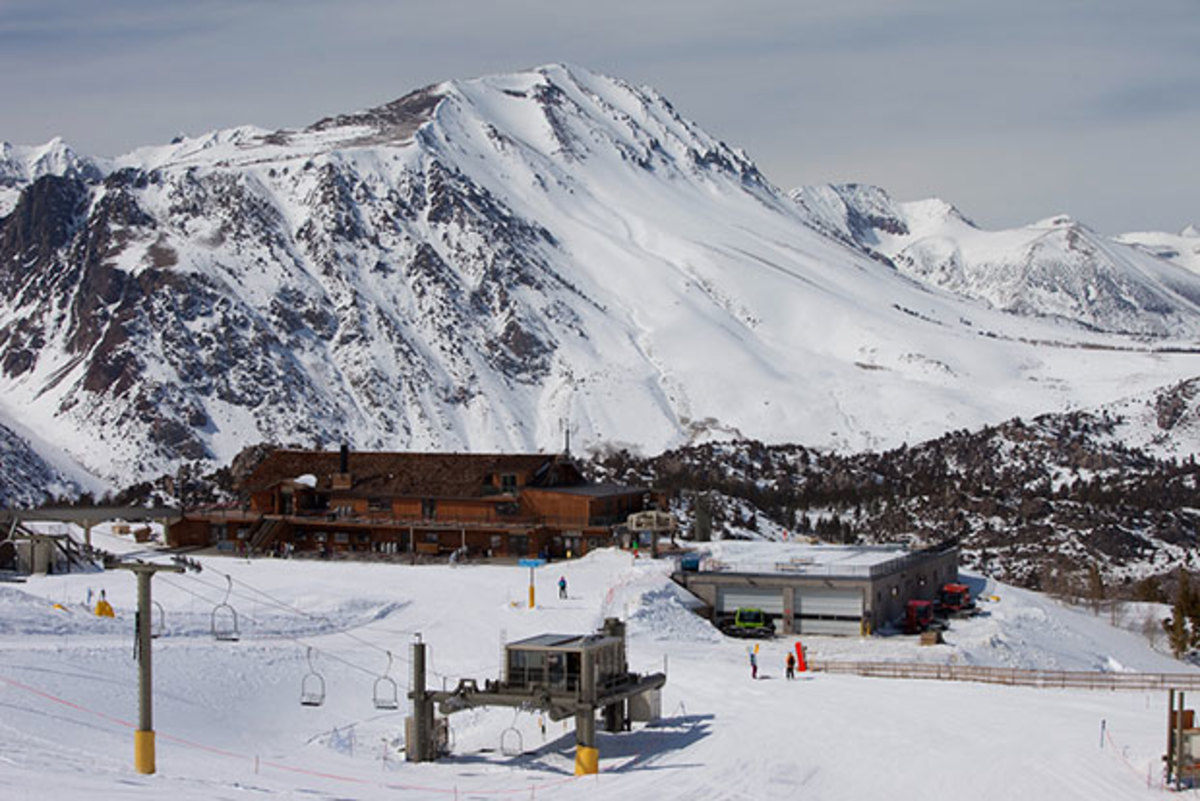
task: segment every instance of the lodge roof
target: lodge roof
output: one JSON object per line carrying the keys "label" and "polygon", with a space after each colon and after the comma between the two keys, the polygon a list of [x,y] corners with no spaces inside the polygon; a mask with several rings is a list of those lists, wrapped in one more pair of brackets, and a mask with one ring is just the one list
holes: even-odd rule
{"label": "lodge roof", "polygon": [[[344,493],[357,496],[384,497],[468,498],[498,493],[496,474],[523,474],[526,486],[549,487],[566,487],[586,485],[577,467],[568,459],[555,454],[460,454],[350,451],[347,464],[352,486]],[[243,482],[249,492],[262,491],[307,475],[315,476],[317,492],[332,490],[334,476],[340,469],[340,452],[279,449],[270,453]]]}

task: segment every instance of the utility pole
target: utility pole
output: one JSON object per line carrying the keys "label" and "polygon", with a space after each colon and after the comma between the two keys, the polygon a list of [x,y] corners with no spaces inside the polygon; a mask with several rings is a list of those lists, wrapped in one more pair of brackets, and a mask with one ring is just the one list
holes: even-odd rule
{"label": "utility pole", "polygon": [[136,633],[136,652],[139,664],[139,711],[138,728],[135,732],[135,769],[141,774],[152,774],[156,772],[155,757],[155,741],[152,720],[152,677],[151,640],[152,626],[151,579],[154,573],[161,571],[181,573],[186,569],[184,565],[199,570],[199,563],[191,562],[169,565],[140,562],[117,563],[114,567],[131,571],[136,575],[138,584],[138,605]]}

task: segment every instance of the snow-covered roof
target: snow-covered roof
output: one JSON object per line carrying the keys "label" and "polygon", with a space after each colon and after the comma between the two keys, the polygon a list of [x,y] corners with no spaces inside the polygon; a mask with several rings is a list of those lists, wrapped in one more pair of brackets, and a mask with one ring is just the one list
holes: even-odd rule
{"label": "snow-covered roof", "polygon": [[846,545],[723,541],[713,544],[710,557],[702,562],[701,570],[741,573],[809,575],[870,575],[872,568],[912,555],[911,551],[900,545]]}

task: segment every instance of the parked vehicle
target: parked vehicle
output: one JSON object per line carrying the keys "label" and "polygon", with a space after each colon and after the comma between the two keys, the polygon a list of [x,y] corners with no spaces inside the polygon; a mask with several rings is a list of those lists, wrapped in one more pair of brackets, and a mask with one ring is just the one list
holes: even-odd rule
{"label": "parked vehicle", "polygon": [[902,627],[905,634],[916,634],[928,630],[935,625],[936,618],[934,612],[934,602],[927,600],[909,600],[905,607],[905,614]]}
{"label": "parked vehicle", "polygon": [[752,638],[771,638],[775,635],[774,627],[768,616],[762,609],[752,608],[738,608],[734,615],[727,617],[718,623],[719,630],[730,636]]}
{"label": "parked vehicle", "polygon": [[947,583],[941,587],[938,594],[935,611],[941,617],[968,617],[977,613],[976,603],[971,597],[970,590],[965,584],[957,583]]}

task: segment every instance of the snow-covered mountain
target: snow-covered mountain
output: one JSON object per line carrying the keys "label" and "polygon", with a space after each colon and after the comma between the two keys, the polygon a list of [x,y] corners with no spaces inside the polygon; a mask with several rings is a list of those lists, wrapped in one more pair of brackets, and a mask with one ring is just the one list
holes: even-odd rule
{"label": "snow-covered mountain", "polygon": [[10,213],[19,199],[21,190],[31,182],[45,176],[62,176],[94,181],[103,178],[104,170],[97,161],[79,156],[58,137],[43,145],[30,147],[15,146],[6,142],[0,142],[0,218]]}
{"label": "snow-covered mountain", "polygon": [[[798,188],[790,194],[816,226],[894,264],[900,272],[922,282],[986,302],[994,308],[1019,314],[1055,317],[1094,330],[1140,335],[1196,338],[1200,295],[1189,258],[1200,264],[1200,256],[1187,250],[1187,232],[1172,240],[1165,235],[1130,235],[1110,240],[1063,214],[1018,229],[983,231],[951,205],[937,199],[900,203],[878,187],[849,184]],[[1200,239],[1194,239],[1191,247],[1200,250]]]}
{"label": "snow-covered mountain", "polygon": [[[231,129],[136,151],[108,163],[67,158],[60,142],[53,158],[32,158],[35,149],[6,149],[12,207],[0,223],[0,419],[15,420],[73,456],[86,470],[119,484],[159,473],[182,461],[227,462],[246,444],[264,440],[401,449],[557,449],[565,424],[583,446],[618,444],[651,453],[683,442],[736,435],[838,448],[883,447],[1018,415],[1105,401],[1196,375],[1200,277],[1131,248],[1098,241],[1078,225],[1047,226],[1044,238],[1111,283],[1113,291],[1078,309],[1027,274],[1030,289],[994,287],[999,303],[952,274],[943,281],[919,260],[863,247],[864,237],[886,225],[869,217],[850,232],[771,185],[745,155],[708,135],[653,91],[573,67],[553,65],[526,72],[438,84],[366,112],[330,117],[302,130]],[[1120,287],[1129,298],[1108,306]]]}
{"label": "snow-covered mountain", "polygon": [[56,496],[74,497],[84,490],[63,472],[49,463],[28,441],[6,426],[0,423],[0,508],[28,507],[37,505]]}
{"label": "snow-covered mountain", "polygon": [[1200,274],[1200,229],[1190,224],[1177,234],[1162,232],[1146,232],[1128,233],[1117,236],[1116,241],[1139,248],[1159,258],[1173,262],[1195,273]]}

